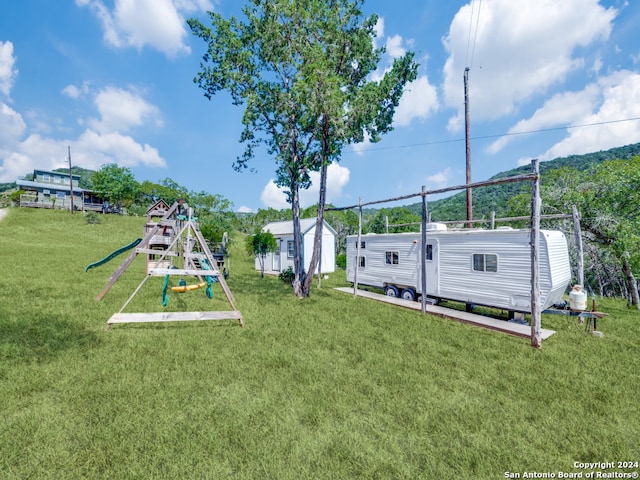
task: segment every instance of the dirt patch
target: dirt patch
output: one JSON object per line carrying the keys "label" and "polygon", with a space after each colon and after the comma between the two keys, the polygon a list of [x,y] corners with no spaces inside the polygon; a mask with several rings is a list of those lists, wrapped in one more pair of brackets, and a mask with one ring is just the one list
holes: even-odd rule
{"label": "dirt patch", "polygon": [[9,210],[5,208],[5,209],[0,208],[0,221],[7,215],[8,211]]}

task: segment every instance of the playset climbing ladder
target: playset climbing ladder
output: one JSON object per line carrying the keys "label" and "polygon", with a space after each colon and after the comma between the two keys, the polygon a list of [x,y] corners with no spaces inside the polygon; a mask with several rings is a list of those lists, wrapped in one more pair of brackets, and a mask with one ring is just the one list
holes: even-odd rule
{"label": "playset climbing ladder", "polygon": [[[235,301],[216,260],[200,231],[190,209],[185,209],[181,203],[175,203],[171,208],[162,199],[148,210],[145,228],[145,235],[136,247],[110,277],[106,286],[96,298],[100,301],[133,261],[138,254],[146,254],[146,275],[119,311],[107,321],[107,330],[115,323],[153,322],[237,319],[240,325],[244,325],[242,315],[234,306]],[[163,291],[163,305],[167,300],[168,279],[173,276],[190,276],[197,277],[200,283],[196,285],[171,287],[171,290],[182,292],[207,286],[207,296],[211,297],[211,285],[214,281],[219,283],[231,307],[229,311],[186,312],[162,312],[122,313],[151,276],[165,276],[165,285]],[[181,265],[175,265],[181,261]]]}

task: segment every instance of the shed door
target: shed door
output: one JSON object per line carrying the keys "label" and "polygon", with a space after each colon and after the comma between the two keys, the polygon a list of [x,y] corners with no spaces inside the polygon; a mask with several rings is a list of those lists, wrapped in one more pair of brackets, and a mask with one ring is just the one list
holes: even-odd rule
{"label": "shed door", "polygon": [[280,251],[278,250],[272,254],[272,270],[275,271],[280,271],[281,266],[280,263]]}

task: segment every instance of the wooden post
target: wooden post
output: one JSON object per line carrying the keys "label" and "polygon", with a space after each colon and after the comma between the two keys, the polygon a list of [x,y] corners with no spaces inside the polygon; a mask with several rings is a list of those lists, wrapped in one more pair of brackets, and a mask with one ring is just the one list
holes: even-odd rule
{"label": "wooden post", "polygon": [[583,248],[581,232],[580,219],[580,215],[575,205],[572,205],[572,211],[574,230],[575,240],[577,256],[577,283],[584,287],[584,269]]}
{"label": "wooden post", "polygon": [[539,260],[538,255],[539,251],[540,219],[541,206],[540,191],[539,166],[538,159],[532,160],[532,168],[533,172],[536,176],[533,182],[531,202],[531,226],[530,230],[531,260],[531,345],[536,348],[540,348],[542,343],[541,330],[541,313],[540,296],[539,273]]}
{"label": "wooden post", "polygon": [[422,290],[422,300],[421,305],[422,313],[425,314],[426,310],[427,284],[426,260],[427,244],[427,222],[428,216],[426,194],[426,186],[422,186],[422,213],[421,236],[421,268]]}
{"label": "wooden post", "polygon": [[74,212],[74,204],[73,179],[71,165],[71,159],[70,144],[68,147],[68,157],[69,169],[70,191],[70,204],[71,214],[75,213]]}
{"label": "wooden post", "polygon": [[491,230],[494,230],[495,228],[495,211],[492,211],[491,214],[491,221],[490,226]]}
{"label": "wooden post", "polygon": [[[358,284],[358,272],[360,260],[361,241],[362,223],[362,196],[359,199],[359,222],[357,239],[356,250],[355,266],[354,275],[354,286],[353,284],[354,292],[354,298],[358,297],[357,296]],[[347,258],[347,263],[349,260]]]}

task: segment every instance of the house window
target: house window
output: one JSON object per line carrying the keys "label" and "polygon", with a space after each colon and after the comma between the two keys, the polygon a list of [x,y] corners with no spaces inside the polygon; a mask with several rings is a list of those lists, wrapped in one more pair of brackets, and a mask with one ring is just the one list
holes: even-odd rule
{"label": "house window", "polygon": [[473,254],[473,271],[493,272],[497,272],[498,266],[498,262],[497,255],[493,254]]}
{"label": "house window", "polygon": [[366,241],[361,241],[360,244],[360,249],[366,249]]}
{"label": "house window", "polygon": [[47,174],[43,174],[43,182],[51,182],[51,176]]}
{"label": "house window", "polygon": [[356,263],[358,264],[360,268],[365,268],[366,264],[366,261],[364,256],[360,256],[357,261]]}
{"label": "house window", "polygon": [[431,244],[427,244],[426,249],[426,260],[428,261],[432,261],[433,259],[433,245]]}
{"label": "house window", "polygon": [[397,251],[389,251],[385,252],[385,263],[388,265],[397,265],[399,262],[399,252]]}
{"label": "house window", "polygon": [[288,240],[290,241],[287,241],[287,257],[289,258],[293,258],[294,256],[294,243],[292,240]]}
{"label": "house window", "polygon": [[58,176],[54,176],[53,179],[54,183],[60,183],[61,179],[62,178]]}
{"label": "house window", "polygon": [[57,198],[60,199],[65,199],[65,192],[61,191],[58,191],[57,194]]}

